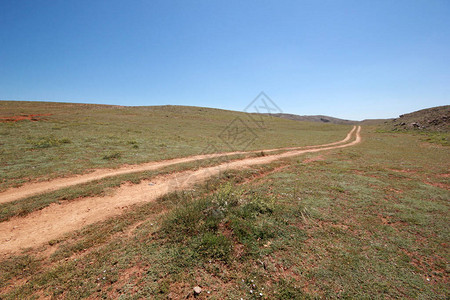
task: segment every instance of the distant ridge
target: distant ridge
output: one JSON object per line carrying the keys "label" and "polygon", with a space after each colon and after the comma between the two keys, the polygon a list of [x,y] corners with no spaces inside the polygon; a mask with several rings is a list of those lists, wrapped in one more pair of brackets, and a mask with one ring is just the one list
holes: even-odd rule
{"label": "distant ridge", "polygon": [[328,116],[322,115],[298,115],[292,114],[279,113],[275,114],[263,114],[265,115],[269,115],[281,118],[298,121],[318,122],[335,124],[348,125],[352,125],[360,123],[359,121],[348,120],[336,118]]}
{"label": "distant ridge", "polygon": [[368,119],[361,121],[348,120],[322,115],[299,115],[283,113],[271,114],[263,114],[286,119],[298,121],[316,122],[345,125],[380,125],[384,124],[391,130],[399,131],[404,130],[418,130],[441,131],[450,131],[450,105],[433,107],[401,115],[397,118],[385,119]]}

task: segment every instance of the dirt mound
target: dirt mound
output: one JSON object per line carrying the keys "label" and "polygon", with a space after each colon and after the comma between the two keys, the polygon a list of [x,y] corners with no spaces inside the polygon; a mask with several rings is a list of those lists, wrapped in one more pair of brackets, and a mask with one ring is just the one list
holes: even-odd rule
{"label": "dirt mound", "polygon": [[0,117],[0,122],[16,122],[26,120],[34,121],[38,121],[43,120],[39,117],[45,116],[49,116],[53,114],[31,114],[29,115],[20,115],[16,116]]}

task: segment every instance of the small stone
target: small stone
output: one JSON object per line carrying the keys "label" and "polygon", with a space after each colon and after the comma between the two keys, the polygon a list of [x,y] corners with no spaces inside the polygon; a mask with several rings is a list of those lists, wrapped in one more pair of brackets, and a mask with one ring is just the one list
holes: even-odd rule
{"label": "small stone", "polygon": [[197,286],[195,286],[193,290],[194,290],[194,295],[199,295],[202,291],[201,287]]}

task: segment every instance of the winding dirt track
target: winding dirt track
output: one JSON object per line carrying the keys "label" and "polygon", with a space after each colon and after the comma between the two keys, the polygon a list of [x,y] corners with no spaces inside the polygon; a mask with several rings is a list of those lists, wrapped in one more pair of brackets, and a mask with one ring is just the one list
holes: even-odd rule
{"label": "winding dirt track", "polygon": [[[203,160],[207,159],[239,154],[246,154],[260,152],[261,150],[254,150],[256,151],[236,152],[231,152],[199,155],[162,161],[151,162],[138,165],[128,165],[115,169],[99,169],[91,173],[70,177],[60,178],[43,182],[29,183],[17,188],[10,189],[0,193],[0,203],[5,203],[17,200],[39,194],[57,190],[63,188],[109,177],[138,172],[154,170],[177,164]],[[343,140],[328,144],[303,147],[298,147],[282,148],[263,150],[265,153],[283,150],[287,150],[306,149],[331,146],[344,143],[350,140],[351,136],[356,129],[355,125]]]}
{"label": "winding dirt track", "polygon": [[[354,127],[345,140],[325,145],[309,147],[268,156],[242,159],[221,164],[217,166],[202,168],[195,171],[186,171],[158,177],[152,180],[152,184],[148,181],[144,181],[137,185],[125,184],[115,190],[113,196],[84,198],[61,204],[53,204],[48,207],[30,214],[24,217],[15,217],[8,221],[0,223],[0,254],[5,255],[16,252],[29,247],[35,247],[84,226],[118,215],[127,207],[134,204],[152,201],[169,192],[185,189],[202,182],[208,178],[230,169],[240,169],[254,165],[270,163],[277,160],[298,155],[348,147],[358,144],[361,140],[360,132],[362,127]],[[109,173],[104,170],[81,176],[85,182],[106,177],[152,169],[177,163],[213,157],[216,155],[201,155],[182,159],[177,159],[164,162],[146,164],[129,169],[109,170]],[[80,183],[77,176],[72,182],[66,178],[60,182],[59,188]],[[42,187],[29,194],[40,193],[50,190]],[[355,140],[346,144],[351,138],[356,129]],[[264,152],[276,151],[272,149]]]}

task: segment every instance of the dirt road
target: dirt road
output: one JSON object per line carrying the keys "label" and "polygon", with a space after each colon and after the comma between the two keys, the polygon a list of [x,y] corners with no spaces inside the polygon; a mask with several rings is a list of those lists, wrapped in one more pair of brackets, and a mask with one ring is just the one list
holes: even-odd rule
{"label": "dirt road", "polygon": [[[96,170],[90,173],[71,177],[61,178],[43,182],[29,183],[17,188],[10,189],[1,193],[0,194],[0,203],[5,203],[17,200],[35,195],[60,189],[71,186],[105,178],[110,177],[138,172],[160,169],[168,166],[213,158],[239,154],[246,154],[259,152],[262,150],[257,150],[255,151],[218,153],[199,155],[162,161],[153,162],[137,165],[128,165],[115,169],[102,169]],[[341,144],[350,140],[351,136],[356,129],[355,125],[343,140],[328,144],[312,146],[283,148],[263,150],[266,153],[282,150],[306,149],[331,146]]]}
{"label": "dirt road", "polygon": [[[119,214],[128,206],[138,203],[152,201],[169,192],[184,189],[199,183],[204,182],[207,178],[229,169],[238,169],[260,164],[266,164],[280,159],[304,154],[348,147],[358,144],[361,140],[360,132],[362,127],[357,127],[354,141],[347,143],[355,132],[355,128],[350,132],[347,140],[325,145],[320,148],[316,147],[311,147],[307,149],[293,150],[279,154],[267,156],[248,158],[225,163],[217,166],[202,168],[195,171],[186,171],[163,176],[151,180],[155,184],[149,185],[150,181],[144,181],[137,185],[125,184],[115,190],[114,194],[106,197],[96,197],[86,198],[61,204],[53,204],[48,207],[30,214],[24,217],[15,217],[8,221],[0,223],[0,254],[5,255],[19,251],[25,248],[38,246],[71,231],[82,228],[82,227],[111,217]],[[103,174],[102,178],[115,175],[109,175]],[[152,166],[148,163],[147,167]],[[134,172],[137,172],[135,167]]]}

